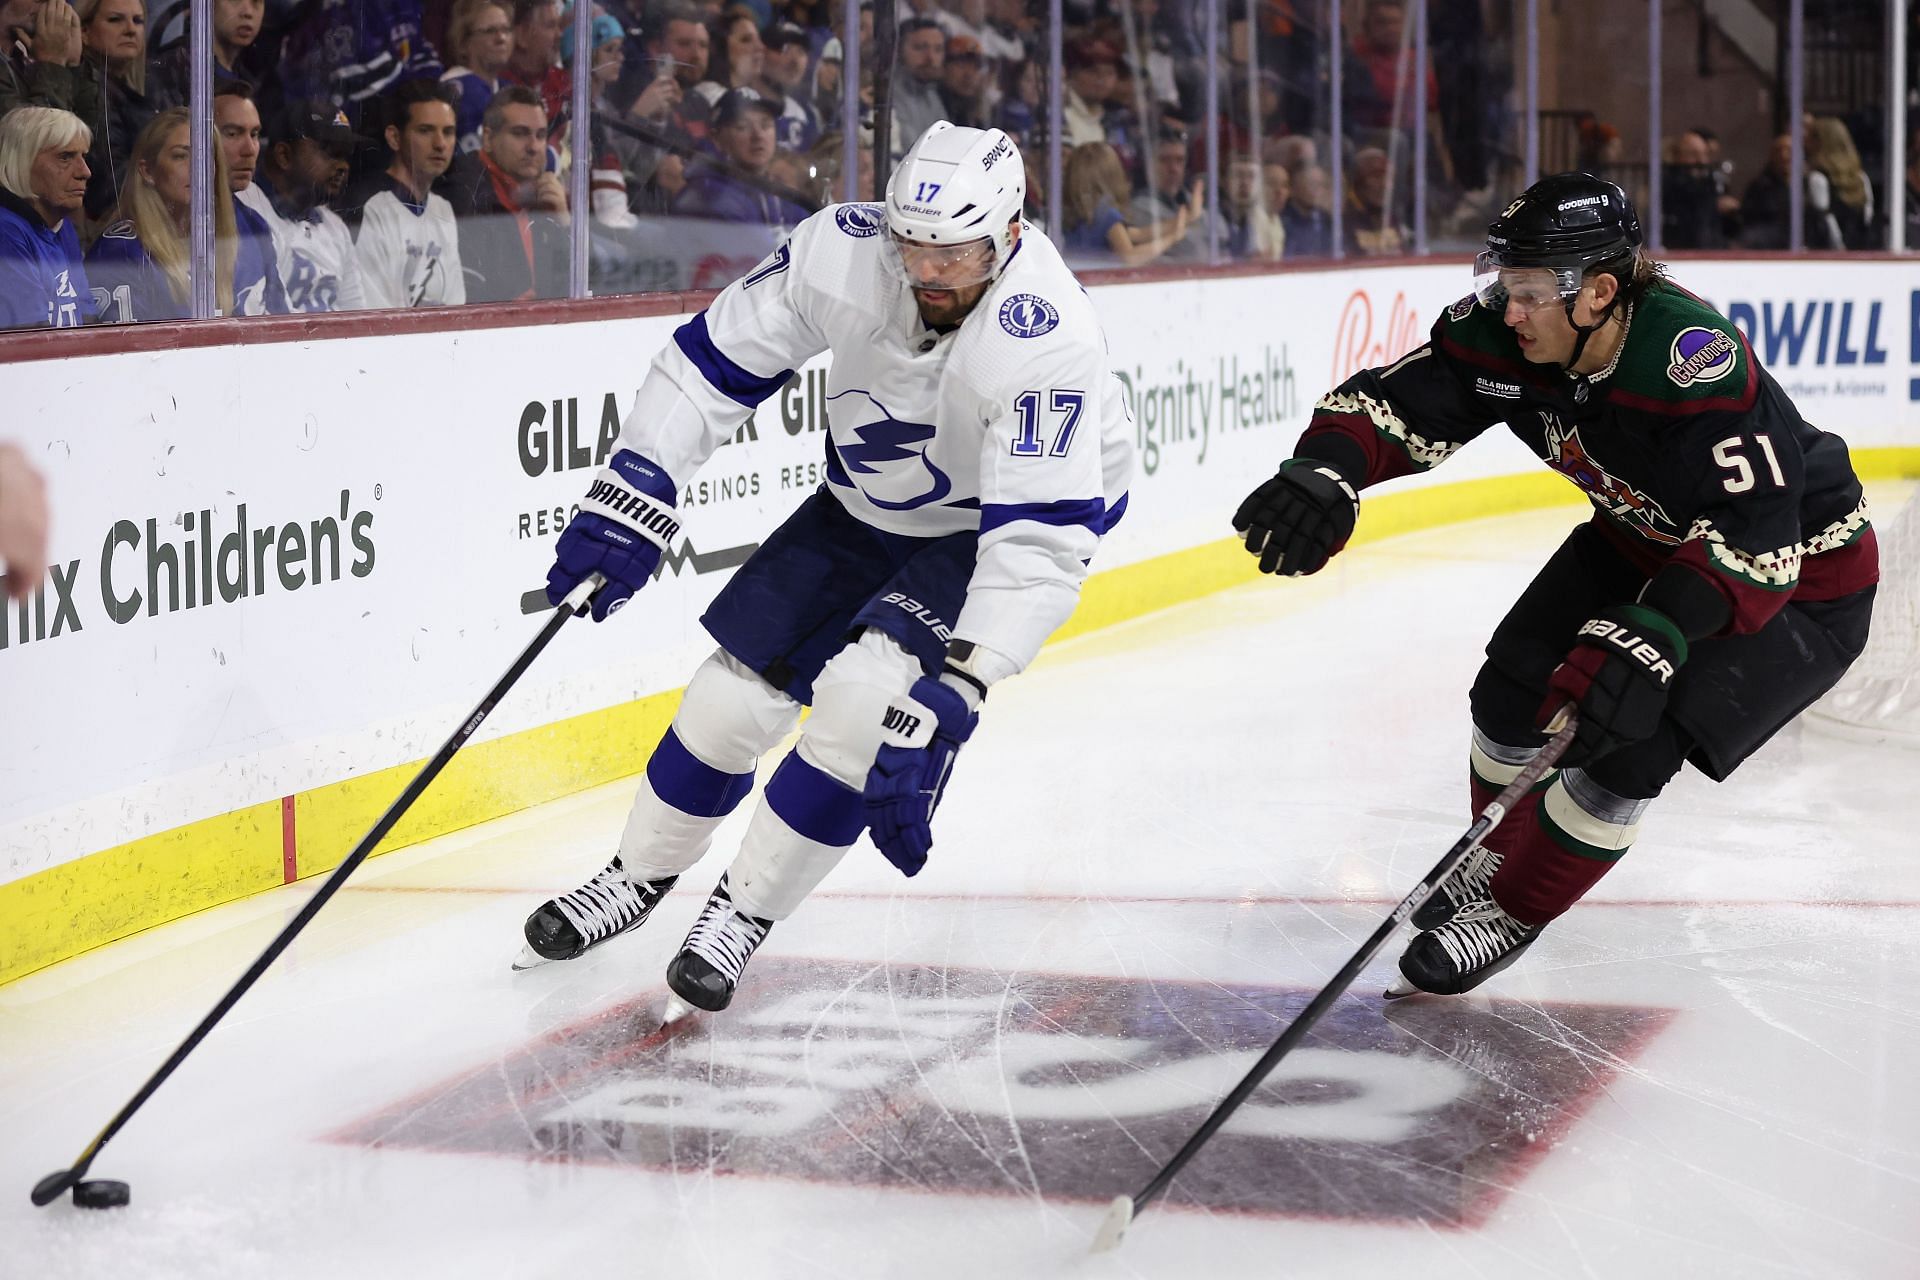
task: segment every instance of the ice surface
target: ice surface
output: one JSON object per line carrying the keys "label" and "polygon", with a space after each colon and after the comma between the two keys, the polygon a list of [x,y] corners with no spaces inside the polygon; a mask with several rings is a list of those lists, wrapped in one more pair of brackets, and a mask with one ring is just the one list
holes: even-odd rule
{"label": "ice surface", "polygon": [[1259,583],[1052,649],[1032,672],[996,691],[957,769],[927,871],[906,882],[864,843],[762,950],[734,1009],[659,1031],[663,970],[739,831],[739,817],[646,928],[578,961],[511,973],[524,913],[599,869],[617,838],[632,785],[624,782],[371,862],[104,1153],[92,1174],[131,1181],[133,1206],[110,1214],[28,1206],[32,1183],[73,1158],[311,891],[295,886],[157,929],[0,989],[0,1277],[571,1277],[1486,1276],[1911,1276],[1920,1273],[1920,1020],[1915,1013],[1920,759],[1791,729],[1723,786],[1686,774],[1650,812],[1639,847],[1514,967],[1468,999],[1381,1002],[1390,949],[1111,1255],[1086,1252],[1108,1201],[1138,1188],[1465,825],[1465,693],[1487,631],[1577,513],[1565,510],[1482,522],[1354,550],[1314,580]]}

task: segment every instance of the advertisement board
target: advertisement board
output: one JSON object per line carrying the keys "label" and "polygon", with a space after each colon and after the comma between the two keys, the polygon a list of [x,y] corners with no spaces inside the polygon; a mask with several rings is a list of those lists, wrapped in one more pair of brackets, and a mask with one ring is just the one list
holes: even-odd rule
{"label": "advertisement board", "polygon": [[[0,885],[107,847],[426,756],[534,632],[552,541],[614,443],[649,358],[680,321],[664,317],[100,356],[16,364],[9,371],[14,423],[25,423],[55,500],[54,566],[38,596],[5,611],[0,666],[14,725],[31,726],[0,765]],[[1096,287],[1115,372],[1129,389],[1140,464],[1127,515],[1093,565],[1106,573],[1224,539],[1234,506],[1288,452],[1321,392],[1357,369],[1391,361],[1422,340],[1439,310],[1464,292],[1464,268],[1441,264]],[[683,542],[668,555],[658,580],[608,625],[573,627],[481,732],[493,738],[679,687],[712,645],[697,619],[731,572],[825,474],[824,361],[803,366],[682,488]],[[1912,442],[1919,420],[1920,290],[1883,266],[1697,263],[1678,274],[1754,334],[1758,352],[1816,420],[1863,444]],[[1411,486],[1534,470],[1532,457],[1499,431]],[[633,743],[636,769],[652,743]]]}

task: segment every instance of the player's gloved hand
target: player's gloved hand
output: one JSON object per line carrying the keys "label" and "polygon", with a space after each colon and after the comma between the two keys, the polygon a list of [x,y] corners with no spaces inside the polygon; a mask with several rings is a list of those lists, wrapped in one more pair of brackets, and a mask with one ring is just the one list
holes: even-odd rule
{"label": "player's gloved hand", "polygon": [[547,597],[555,607],[587,576],[598,572],[607,582],[591,599],[593,620],[601,621],[620,607],[651,578],[666,547],[679,532],[675,485],[662,469],[638,453],[623,449],[615,453],[594,480],[576,515],[561,533],[556,546],[556,560],[547,577]]}
{"label": "player's gloved hand", "polygon": [[1638,603],[1608,607],[1579,628],[1574,646],[1548,679],[1549,693],[1540,710],[1537,722],[1544,726],[1565,702],[1573,702],[1581,718],[1573,744],[1561,760],[1562,767],[1578,767],[1620,748],[1653,735],[1666,708],[1673,677],[1687,656],[1688,645],[1679,627],[1663,613]]}
{"label": "player's gloved hand", "polygon": [[881,746],[865,784],[864,797],[871,838],[884,855],[908,877],[922,869],[932,846],[931,819],[943,793],[961,745],[969,738],[979,719],[962,692],[936,678],[922,676],[905,696],[894,700],[884,714]]}
{"label": "player's gloved hand", "polygon": [[1309,458],[1293,458],[1283,462],[1277,474],[1254,490],[1242,503],[1232,519],[1235,530],[1244,535],[1247,551],[1258,556],[1260,572],[1294,576],[1316,573],[1345,545],[1356,524],[1359,503],[1354,489],[1331,465]]}

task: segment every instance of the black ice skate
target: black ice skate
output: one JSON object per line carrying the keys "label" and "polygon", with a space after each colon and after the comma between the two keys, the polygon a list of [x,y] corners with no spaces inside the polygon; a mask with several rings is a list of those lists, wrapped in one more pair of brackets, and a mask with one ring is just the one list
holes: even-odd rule
{"label": "black ice skate", "polygon": [[522,971],[552,961],[573,959],[613,937],[642,925],[678,877],[674,876],[636,883],[628,877],[617,854],[605,868],[582,887],[545,902],[528,917],[523,928],[526,945],[512,967]]}
{"label": "black ice skate", "polygon": [[1539,934],[1540,927],[1528,927],[1507,914],[1489,897],[1465,904],[1447,923],[1416,936],[1398,962],[1402,978],[1387,989],[1386,998],[1395,999],[1418,991],[1452,996],[1470,991],[1517,960]]}
{"label": "black ice skate", "polygon": [[773,920],[747,916],[734,908],[728,885],[728,877],[723,874],[680,950],[667,969],[666,978],[672,995],[664,1021],[671,1023],[695,1008],[714,1013],[726,1009],[749,959],[773,927]]}
{"label": "black ice skate", "polygon": [[1423,932],[1438,928],[1469,903],[1489,896],[1490,883],[1502,862],[1501,854],[1482,845],[1475,845],[1441,884],[1436,891],[1410,918],[1415,930]]}

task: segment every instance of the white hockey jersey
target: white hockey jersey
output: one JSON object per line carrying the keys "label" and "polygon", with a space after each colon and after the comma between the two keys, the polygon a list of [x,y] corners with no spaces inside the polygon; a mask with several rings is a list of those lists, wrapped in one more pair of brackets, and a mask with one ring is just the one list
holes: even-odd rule
{"label": "white hockey jersey", "polygon": [[448,200],[430,192],[424,205],[414,203],[410,192],[388,179],[389,186],[366,199],[355,243],[361,285],[367,307],[402,308],[465,304],[465,279],[458,251],[456,221]]}
{"label": "white hockey jersey", "polygon": [[1092,303],[1043,232],[1026,224],[1009,265],[958,329],[942,334],[925,327],[900,273],[892,267],[883,205],[844,203],[812,215],[755,270],[729,286],[656,356],[623,429],[622,444],[660,464],[682,490],[714,450],[809,357],[829,350],[827,487],[854,517],[887,532],[927,538],[980,529],[976,567],[953,636],[997,652],[1021,669],[1072,611],[1099,539],[1123,509],[1134,466],[1133,434],[1123,386],[1113,374]]}
{"label": "white hockey jersey", "polygon": [[278,211],[258,178],[236,195],[265,220],[272,234],[277,263],[292,312],[321,312],[355,310],[366,307],[351,234],[340,216],[321,206],[301,217],[287,218]]}

